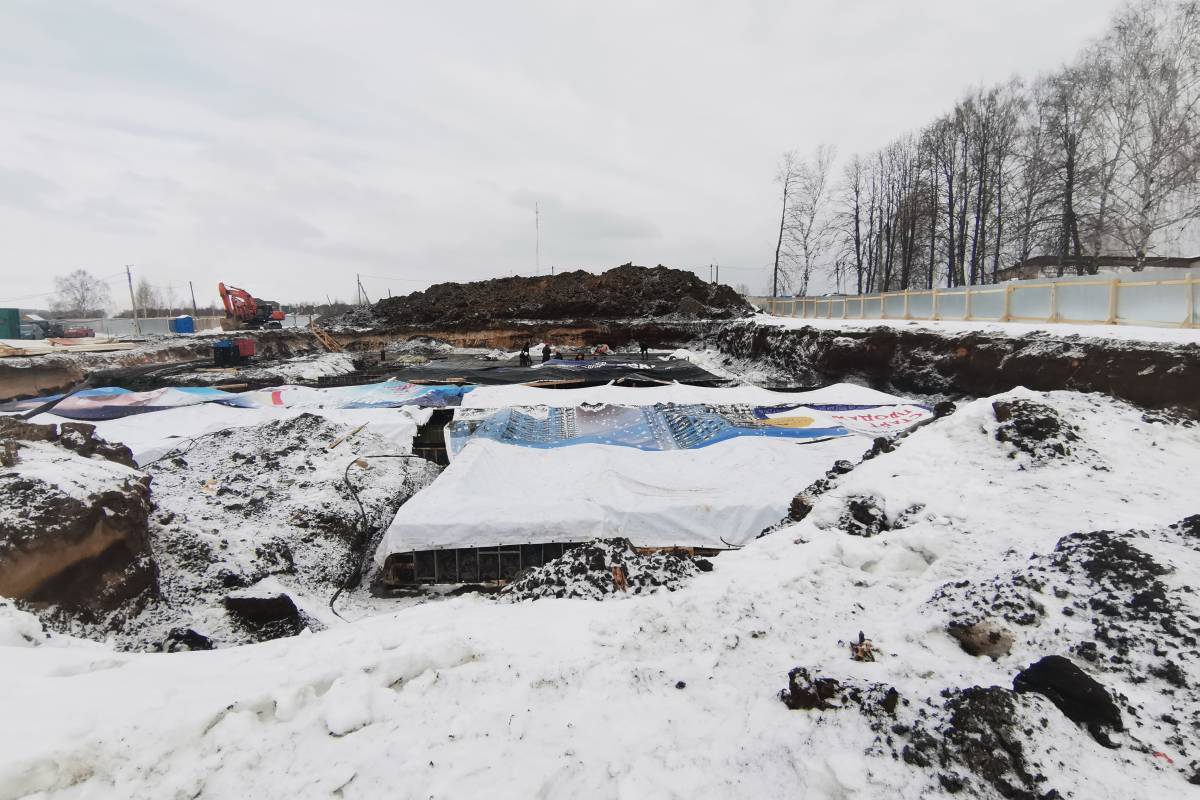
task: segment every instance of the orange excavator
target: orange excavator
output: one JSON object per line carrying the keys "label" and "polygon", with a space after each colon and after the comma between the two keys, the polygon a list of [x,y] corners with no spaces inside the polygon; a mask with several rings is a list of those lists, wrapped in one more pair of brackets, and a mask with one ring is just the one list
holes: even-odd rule
{"label": "orange excavator", "polygon": [[285,315],[279,308],[279,304],[273,301],[256,298],[244,289],[219,283],[218,289],[227,314],[221,322],[222,330],[277,329],[281,328]]}

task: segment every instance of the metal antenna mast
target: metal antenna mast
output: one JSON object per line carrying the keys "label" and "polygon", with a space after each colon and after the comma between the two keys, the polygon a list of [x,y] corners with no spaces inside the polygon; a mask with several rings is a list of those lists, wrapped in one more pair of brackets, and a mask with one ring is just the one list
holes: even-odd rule
{"label": "metal antenna mast", "polygon": [[539,205],[535,200],[535,275],[540,275],[540,212]]}

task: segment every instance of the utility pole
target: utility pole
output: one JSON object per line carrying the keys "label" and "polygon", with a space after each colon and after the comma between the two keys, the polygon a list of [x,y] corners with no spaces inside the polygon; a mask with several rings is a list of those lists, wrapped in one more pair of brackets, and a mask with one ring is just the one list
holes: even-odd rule
{"label": "utility pole", "polygon": [[361,306],[362,302],[361,282],[360,277],[358,273],[356,273],[356,305]]}
{"label": "utility pole", "polygon": [[136,332],[140,335],[142,331],[141,330],[137,304],[133,288],[130,265],[127,265],[126,269],[132,309]]}
{"label": "utility pole", "polygon": [[535,275],[540,275],[540,210],[539,205],[535,200]]}
{"label": "utility pole", "polygon": [[198,318],[198,313],[197,308],[192,281],[189,280],[189,288],[191,295],[193,310],[193,316]]}
{"label": "utility pole", "polygon": [[719,263],[718,263],[716,264],[715,265],[715,283],[719,284]]}

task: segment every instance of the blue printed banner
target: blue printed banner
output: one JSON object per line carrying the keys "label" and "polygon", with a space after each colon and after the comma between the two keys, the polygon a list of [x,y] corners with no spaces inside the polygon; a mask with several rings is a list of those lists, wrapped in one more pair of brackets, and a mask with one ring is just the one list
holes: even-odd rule
{"label": "blue printed banner", "polygon": [[827,414],[812,407],[794,405],[768,406],[661,405],[638,407],[611,405],[568,407],[507,408],[496,410],[460,409],[447,428],[447,446],[452,459],[474,437],[533,448],[552,448],[582,444],[599,444],[629,447],[650,451],[700,448],[736,437],[755,436],[802,440],[847,436],[850,432]]}

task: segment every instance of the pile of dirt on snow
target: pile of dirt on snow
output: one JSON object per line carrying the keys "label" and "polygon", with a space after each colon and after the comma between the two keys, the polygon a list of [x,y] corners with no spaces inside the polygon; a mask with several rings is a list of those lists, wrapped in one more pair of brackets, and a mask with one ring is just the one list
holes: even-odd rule
{"label": "pile of dirt on snow", "polygon": [[305,611],[319,608],[359,565],[375,543],[364,540],[367,530],[380,532],[402,502],[435,478],[439,468],[419,458],[361,458],[363,454],[392,453],[396,448],[367,428],[330,450],[327,446],[354,429],[308,413],[251,427],[232,428],[199,437],[144,468],[151,476],[155,510],[150,526],[152,548],[159,566],[161,597],[136,616],[109,617],[99,626],[84,626],[76,620],[60,620],[51,625],[88,639],[113,635],[119,647],[130,649],[172,649],[188,630],[219,646],[248,643],[319,626]]}
{"label": "pile of dirt on snow", "polygon": [[1133,737],[1147,743],[1161,743],[1188,759],[1175,767],[1200,778],[1200,614],[1193,586],[1183,581],[1200,571],[1200,515],[1165,528],[1117,533],[1107,531],[1076,533],[1063,537],[1051,552],[1032,556],[1026,563],[1006,573],[943,585],[930,604],[947,616],[956,630],[984,624],[1001,635],[1045,651],[1068,653],[1089,669],[1120,676],[1123,683],[1150,691],[1171,710],[1156,717],[1138,712],[1139,702],[1120,696]]}
{"label": "pile of dirt on snow", "polygon": [[[583,271],[565,272],[550,276],[503,278],[471,283],[443,283],[406,296],[382,299],[372,308],[376,323],[383,325],[415,325],[448,327],[485,326],[498,320],[626,319],[675,316],[715,319],[727,319],[752,313],[752,308],[731,287],[707,283],[691,272],[659,266],[652,268],[623,265],[598,275]],[[344,325],[362,325],[365,321],[361,313],[338,320]]]}
{"label": "pile of dirt on snow", "polygon": [[502,589],[498,596],[507,601],[535,600],[541,598],[566,598],[603,599],[630,594],[645,594],[664,589],[672,591],[680,587],[699,571],[712,568],[709,562],[692,558],[680,551],[658,551],[647,554],[638,553],[627,539],[595,540],[573,548],[542,566],[527,570]]}
{"label": "pile of dirt on snow", "polygon": [[1073,448],[1080,440],[1077,427],[1063,420],[1056,410],[1047,405],[1024,399],[1011,400],[1000,400],[993,402],[993,411],[999,424],[995,435],[997,440],[1011,444],[1015,449],[1011,455],[1015,458],[1017,450],[1026,453],[1036,464],[1070,456]]}
{"label": "pile of dirt on snow", "polygon": [[927,774],[932,794],[950,793],[973,797],[999,797],[1029,800],[1063,797],[1046,778],[1058,756],[1054,753],[1075,724],[1086,724],[1096,738],[1114,747],[1108,732],[1122,730],[1121,719],[1108,690],[1066,659],[1053,656],[1044,658],[1015,674],[1012,690],[1001,686],[948,688],[936,696],[905,697],[893,687],[879,683],[867,683],[856,677],[834,678],[799,667],[789,671],[787,687],[778,695],[789,709],[814,714],[861,713],[874,735],[868,754],[889,756]]}

